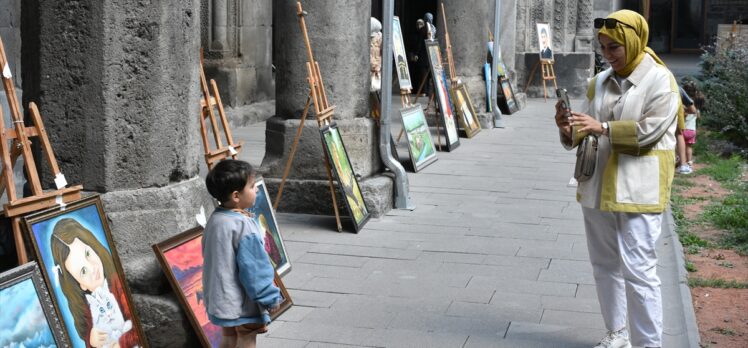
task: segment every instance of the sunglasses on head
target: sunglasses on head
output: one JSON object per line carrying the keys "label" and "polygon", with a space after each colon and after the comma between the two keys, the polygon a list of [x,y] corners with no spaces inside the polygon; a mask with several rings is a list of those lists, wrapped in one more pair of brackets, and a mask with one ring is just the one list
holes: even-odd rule
{"label": "sunglasses on head", "polygon": [[594,21],[594,27],[595,29],[599,29],[605,26],[605,28],[609,29],[613,29],[618,25],[616,24],[621,24],[630,28],[634,30],[637,34],[638,35],[639,34],[637,29],[632,26],[625,23],[614,18],[595,18]]}

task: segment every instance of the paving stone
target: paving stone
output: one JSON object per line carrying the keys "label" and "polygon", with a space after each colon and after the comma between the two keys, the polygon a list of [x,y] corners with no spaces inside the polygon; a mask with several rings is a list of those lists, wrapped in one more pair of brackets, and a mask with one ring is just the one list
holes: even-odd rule
{"label": "paving stone", "polygon": [[419,256],[418,261],[431,262],[437,265],[443,262],[461,263],[470,264],[492,264],[487,261],[489,257],[502,257],[500,256],[465,253],[441,252],[425,251]]}
{"label": "paving stone", "polygon": [[496,277],[478,276],[474,276],[468,285],[467,289],[492,289],[500,292],[519,293],[545,295],[561,296],[566,297],[573,297],[576,292],[576,284],[535,281],[519,279],[508,281],[504,278]]}
{"label": "paving stone", "polygon": [[580,298],[578,297],[574,298],[551,296],[542,296],[541,300],[543,309],[572,311],[594,313],[600,313],[600,308],[599,303],[596,298]]}
{"label": "paving stone", "polygon": [[526,340],[540,342],[539,345],[548,342],[554,342],[560,344],[566,344],[576,347],[590,347],[596,344],[606,333],[606,329],[595,329],[555,325],[521,322],[517,321],[511,323],[506,335],[506,339],[511,339]]}
{"label": "paving stone", "polygon": [[292,340],[302,340],[338,344],[342,344],[358,346],[366,346],[368,342],[371,342],[375,331],[372,329],[360,328],[313,323],[293,323],[289,322],[276,329],[267,335],[272,338],[278,338]]}
{"label": "paving stone", "polygon": [[576,311],[569,311],[545,309],[540,323],[550,325],[563,325],[572,326],[578,328],[605,329],[605,325],[601,314],[597,313],[591,313]]}
{"label": "paving stone", "polygon": [[375,347],[373,346],[364,346],[356,345],[338,344],[326,342],[310,342],[303,348],[347,348],[368,347]]}
{"label": "paving stone", "polygon": [[505,320],[487,320],[475,318],[451,316],[441,313],[419,312],[408,312],[406,313],[399,313],[390,324],[390,328],[411,330],[414,331],[442,333],[455,333],[469,335],[473,334],[488,335],[503,335],[510,321]]}
{"label": "paving stone", "polygon": [[543,313],[543,309],[541,305],[540,296],[536,295],[514,294],[504,293],[502,294],[496,293],[489,304],[466,303],[456,301],[452,303],[447,311],[447,315],[454,316],[482,319],[490,321],[502,320],[507,322],[512,321],[518,321],[539,322]]}
{"label": "paving stone", "polygon": [[471,335],[468,339],[463,348],[483,348],[487,347],[498,348],[589,348],[591,344],[583,344],[576,342],[543,341],[535,340],[530,340],[508,339],[486,336]]}
{"label": "paving stone", "polygon": [[294,301],[294,305],[280,316],[276,321],[291,322],[299,322],[303,320],[308,314],[316,309],[313,307],[301,306],[296,303],[296,299],[292,293],[292,298]]}
{"label": "paving stone", "polygon": [[373,329],[378,328],[387,328],[389,323],[395,318],[396,314],[383,311],[359,310],[355,311],[345,310],[337,310],[335,306],[331,308],[317,308],[305,316],[303,321],[311,323],[323,323],[326,325],[332,325],[344,327],[361,328],[369,328]]}
{"label": "paving stone", "polygon": [[589,261],[580,261],[557,259],[553,259],[547,269],[541,270],[538,280],[554,282],[560,282],[576,284],[585,284],[594,285],[594,278],[592,272],[592,267]]}
{"label": "paving stone", "polygon": [[309,252],[324,254],[356,256],[360,256],[376,258],[398,259],[409,260],[413,260],[417,258],[420,252],[416,250],[411,250],[387,248],[357,246],[339,245],[319,244],[312,247]]}
{"label": "paving stone", "polygon": [[597,299],[597,296],[596,287],[594,284],[590,285],[586,284],[580,284],[577,289],[577,292],[575,297],[580,298],[593,299]]}
{"label": "paving stone", "polygon": [[310,253],[306,253],[294,263],[300,263],[324,265],[333,265],[343,267],[347,267],[360,268],[370,260],[370,258],[362,257],[340,255],[328,254]]}
{"label": "paving stone", "polygon": [[342,295],[335,293],[303,290],[297,289],[290,289],[289,293],[294,303],[294,306],[299,306],[318,307],[329,308]]}
{"label": "paving stone", "polygon": [[540,269],[531,265],[527,266],[523,265],[504,266],[492,265],[473,265],[461,263],[443,263],[439,270],[440,273],[455,274],[468,274],[474,276],[478,275],[487,276],[505,277],[508,279],[520,279],[537,280]]}
{"label": "paving stone", "polygon": [[549,265],[551,260],[550,258],[532,257],[508,256],[506,255],[486,255],[484,263],[488,265],[515,266],[525,266],[533,268],[542,269],[546,269]]}
{"label": "paving stone", "polygon": [[420,347],[447,348],[462,347],[469,336],[460,332],[454,333],[427,332],[399,329],[374,330],[374,334],[370,337],[369,342],[372,346],[394,348],[409,348]]}

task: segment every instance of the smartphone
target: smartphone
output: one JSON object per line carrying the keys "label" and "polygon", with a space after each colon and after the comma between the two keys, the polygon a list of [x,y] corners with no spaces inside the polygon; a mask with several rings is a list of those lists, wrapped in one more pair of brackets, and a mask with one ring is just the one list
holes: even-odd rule
{"label": "smartphone", "polygon": [[564,88],[557,88],[556,91],[557,96],[559,101],[561,101],[561,107],[564,109],[568,109],[569,111],[565,113],[567,118],[571,116],[570,109],[571,106],[567,92],[568,91]]}

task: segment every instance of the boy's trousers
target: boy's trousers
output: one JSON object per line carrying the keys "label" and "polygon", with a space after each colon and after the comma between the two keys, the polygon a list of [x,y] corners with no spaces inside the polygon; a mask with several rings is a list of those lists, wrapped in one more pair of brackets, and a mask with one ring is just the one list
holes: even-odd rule
{"label": "boy's trousers", "polygon": [[662,214],[618,213],[608,212],[583,207],[583,211],[588,248],[602,314],[607,330],[616,331],[626,327],[627,313],[628,311],[631,344],[636,346],[651,347],[660,347],[662,334],[662,306],[660,280],[656,272],[657,259],[655,245],[661,232]]}

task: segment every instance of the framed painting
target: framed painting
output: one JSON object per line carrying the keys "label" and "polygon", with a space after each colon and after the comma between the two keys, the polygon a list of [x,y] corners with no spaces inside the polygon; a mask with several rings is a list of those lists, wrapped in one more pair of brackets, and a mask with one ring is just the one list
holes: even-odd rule
{"label": "framed painting", "polygon": [[447,151],[451,151],[459,146],[459,139],[457,131],[457,126],[453,112],[450,103],[449,98],[448,87],[441,59],[440,49],[438,43],[434,40],[426,40],[426,45],[428,53],[431,70],[437,102],[441,115],[441,122],[445,131],[446,143],[446,147]]}
{"label": "framed painting", "polygon": [[401,90],[410,90],[413,88],[411,82],[404,43],[399,17],[395,16],[393,19],[393,52],[399,84]]}
{"label": "framed painting", "polygon": [[266,186],[263,179],[258,179],[255,184],[257,191],[256,200],[254,206],[248,210],[254,215],[255,220],[263,231],[264,235],[265,248],[272,263],[277,273],[282,276],[286,274],[291,270],[291,266],[277,222]]}
{"label": "framed painting", "polygon": [[538,38],[540,60],[547,61],[554,61],[552,46],[552,38],[550,29],[549,24],[545,23],[536,23]]}
{"label": "framed painting", "polygon": [[505,114],[511,114],[517,111],[518,109],[513,93],[513,90],[511,84],[508,79],[504,78],[499,78],[499,88],[498,103],[501,111]]}
{"label": "framed painting", "polygon": [[414,171],[417,172],[437,160],[436,151],[424,113],[420,104],[416,104],[407,108],[401,109],[402,120],[408,146],[410,156]]}
{"label": "framed painting", "polygon": [[66,332],[55,308],[36,262],[30,262],[0,274],[0,307],[2,311],[0,318],[0,347],[70,347]]}
{"label": "framed painting", "polygon": [[331,168],[337,179],[343,194],[345,202],[353,222],[354,230],[357,234],[370,217],[370,214],[367,208],[361,191],[339,131],[336,124],[333,123],[322,128],[320,132],[325,149],[332,165]]}
{"label": "framed painting", "polygon": [[152,246],[165,274],[200,341],[204,347],[218,347],[221,339],[221,327],[213,324],[209,321],[203,299],[202,277],[204,260],[202,250],[202,243],[203,227],[196,227]]}
{"label": "framed painting", "polygon": [[[221,327],[213,324],[209,321],[203,298],[202,280],[203,272],[202,236],[204,231],[202,227],[196,227],[152,246],[165,274],[200,341],[203,347],[219,347],[221,339]],[[270,312],[271,318],[275,319],[292,305],[291,298],[276,271],[275,283],[281,290],[283,301],[281,305],[277,310]]]}
{"label": "framed painting", "polygon": [[99,196],[94,195],[69,204],[63,209],[55,207],[25,217],[24,222],[32,243],[40,269],[73,347],[101,346],[118,344],[122,347],[149,346],[141,328],[118,255]]}
{"label": "framed painting", "polygon": [[459,118],[459,121],[462,127],[465,131],[468,138],[471,138],[481,130],[481,127],[471,99],[468,92],[467,87],[464,83],[460,83],[451,90],[452,94],[452,99]]}

